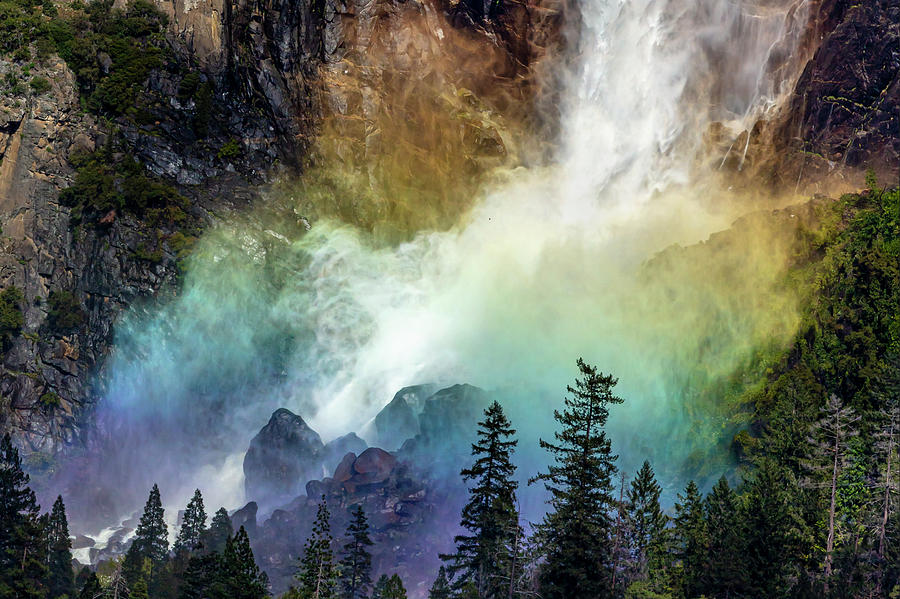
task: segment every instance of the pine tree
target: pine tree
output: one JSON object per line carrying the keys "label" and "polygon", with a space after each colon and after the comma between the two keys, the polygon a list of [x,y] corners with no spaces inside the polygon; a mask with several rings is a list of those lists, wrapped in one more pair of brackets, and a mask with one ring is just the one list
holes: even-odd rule
{"label": "pine tree", "polygon": [[133,584],[128,595],[128,599],[149,599],[149,592],[147,583],[144,577],[140,576]]}
{"label": "pine tree", "polygon": [[336,595],[337,572],[333,562],[332,539],[330,531],[330,515],[323,495],[318,507],[316,519],[310,536],[307,540],[297,576],[299,596],[304,599],[333,599]]}
{"label": "pine tree", "polygon": [[204,552],[215,552],[220,553],[224,551],[227,541],[234,533],[232,523],[228,514],[225,508],[220,508],[214,515],[210,523],[210,527],[200,534],[200,543]]}
{"label": "pine tree", "polygon": [[101,586],[98,578],[96,574],[91,571],[85,580],[78,595],[78,599],[99,599],[103,596],[104,592]]}
{"label": "pine tree", "polygon": [[222,556],[219,552],[205,552],[192,555],[182,576],[179,597],[183,599],[227,599]]}
{"label": "pine tree", "polygon": [[123,566],[123,575],[128,586],[134,586],[143,574],[145,560],[149,561],[151,572],[151,587],[153,582],[152,577],[161,567],[165,562],[168,556],[168,544],[167,527],[164,520],[164,513],[158,487],[155,483],[151,490],[142,515],[136,530],[134,539],[126,554]]}
{"label": "pine tree", "polygon": [[471,584],[480,598],[505,597],[508,593],[509,566],[515,556],[515,544],[518,533],[518,515],[515,505],[517,482],[512,479],[516,469],[510,460],[518,441],[511,438],[515,433],[498,402],[494,401],[484,412],[485,419],[478,423],[477,441],[472,446],[472,455],[477,457],[474,464],[461,472],[464,481],[475,481],[474,486],[469,489],[469,501],[462,510],[461,526],[471,534],[455,536],[456,550],[455,554],[442,556],[450,564],[448,568],[455,589],[459,589]]}
{"label": "pine tree", "polygon": [[740,532],[740,518],[738,498],[736,494],[730,487],[724,475],[717,483],[705,500],[705,510],[709,539],[708,556],[704,580],[707,593],[714,599],[736,597],[745,586],[745,575],[743,567],[744,544]]}
{"label": "pine tree", "polygon": [[46,558],[46,540],[44,536],[43,523],[34,493],[28,485],[29,477],[22,469],[18,451],[12,444],[10,437],[7,433],[0,442],[0,599],[31,599],[47,597],[47,590],[43,583],[47,575]]}
{"label": "pine tree", "polygon": [[177,537],[173,548],[176,555],[194,552],[200,545],[202,536],[206,530],[206,522],[207,516],[204,507],[201,492],[197,489],[185,510],[180,530]]}
{"label": "pine tree", "polygon": [[763,459],[746,485],[741,520],[741,535],[744,540],[744,562],[747,575],[744,595],[776,599],[789,597],[791,592],[791,579],[796,573],[795,556],[804,553],[797,545],[795,513],[796,495],[792,477],[789,471],[779,468],[771,459]]}
{"label": "pine tree", "polygon": [[555,434],[555,443],[540,440],[541,446],[550,452],[555,461],[548,471],[532,480],[542,480],[551,495],[551,509],[541,525],[545,554],[545,562],[540,573],[540,593],[544,599],[593,599],[612,595],[611,576],[610,509],[614,504],[612,479],[617,471],[614,463],[617,458],[611,451],[611,444],[604,430],[608,417],[608,405],[622,403],[622,399],[611,394],[617,379],[603,374],[580,359],[576,362],[582,375],[574,387],[567,387],[571,397],[566,398],[564,412],[555,411],[554,416],[563,429]]}
{"label": "pine tree", "polygon": [[64,503],[61,496],[58,496],[52,508],[46,533],[49,553],[48,598],[53,599],[64,597],[71,599],[75,598],[75,588],[74,573],[72,567],[71,543]]}
{"label": "pine tree", "polygon": [[680,565],[680,585],[685,597],[696,597],[703,594],[702,582],[708,550],[708,536],[704,517],[703,500],[695,481],[690,481],[683,496],[679,495],[675,508],[674,528],[673,533],[676,557]]}
{"label": "pine tree", "polygon": [[452,595],[450,583],[447,576],[445,566],[440,566],[437,577],[430,590],[429,593],[428,599],[451,599]]}
{"label": "pine tree", "polygon": [[383,575],[379,578],[374,587],[372,599],[407,599],[407,594],[401,579],[396,573],[390,577]]}
{"label": "pine tree", "polygon": [[347,529],[349,540],[344,546],[343,551],[344,555],[340,563],[340,580],[341,598],[346,599],[362,599],[368,596],[368,591],[372,584],[371,576],[372,558],[367,548],[373,545],[368,533],[369,527],[364,510],[360,504],[353,512],[353,519]]}
{"label": "pine tree", "polygon": [[226,595],[230,599],[261,599],[268,596],[268,580],[265,573],[261,572],[255,561],[247,533],[242,525],[234,537],[228,540],[222,558],[222,570]]}
{"label": "pine tree", "polygon": [[662,547],[668,518],[662,510],[660,503],[661,488],[655,478],[655,474],[648,461],[645,461],[633,480],[627,493],[626,511],[628,522],[628,538],[632,561],[629,573],[629,580],[642,580],[648,577],[651,557],[658,557],[663,551]]}

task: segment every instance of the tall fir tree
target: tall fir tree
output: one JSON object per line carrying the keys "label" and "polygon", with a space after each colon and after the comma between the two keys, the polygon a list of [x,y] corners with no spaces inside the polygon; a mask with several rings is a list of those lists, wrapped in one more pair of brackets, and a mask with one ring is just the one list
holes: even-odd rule
{"label": "tall fir tree", "polygon": [[268,579],[265,573],[261,572],[255,560],[246,531],[242,525],[233,538],[229,539],[222,555],[221,569],[224,582],[225,596],[229,599],[261,599],[268,596]]}
{"label": "tall fir tree", "polygon": [[708,557],[705,568],[704,585],[708,596],[717,599],[726,599],[738,596],[745,586],[746,574],[744,568],[744,543],[740,531],[739,499],[723,475],[706,498],[704,506],[708,532]]}
{"label": "tall fir tree", "polygon": [[104,591],[97,576],[94,572],[90,572],[82,585],[78,595],[78,599],[99,599],[104,596]]}
{"label": "tall fir tree", "polygon": [[176,538],[173,548],[176,555],[192,552],[199,548],[203,534],[206,530],[206,524],[207,516],[204,507],[202,495],[198,488],[186,507],[179,532]]}
{"label": "tall fir tree", "polygon": [[609,439],[604,429],[609,415],[609,405],[624,402],[611,391],[618,381],[579,359],[577,364],[582,376],[568,389],[570,396],[565,399],[565,409],[553,415],[562,428],[555,436],[555,442],[540,441],[541,446],[550,452],[554,459],[547,472],[536,477],[533,481],[542,480],[550,494],[550,510],[541,525],[541,535],[545,550],[545,561],[539,575],[541,596],[545,599],[593,599],[612,595],[611,580],[612,554],[610,510],[614,504],[612,480],[617,470]]}
{"label": "tall fir tree", "polygon": [[451,599],[452,595],[452,591],[445,567],[442,565],[439,569],[438,574],[429,592],[428,599]]}
{"label": "tall fir tree", "polygon": [[44,519],[40,515],[34,493],[28,485],[30,477],[23,471],[18,450],[12,444],[10,436],[6,433],[0,442],[0,599],[42,599],[48,595],[44,582],[47,575],[46,556],[46,540],[44,536]]}
{"label": "tall fir tree", "polygon": [[464,481],[473,481],[474,485],[469,490],[469,500],[462,510],[461,527],[470,534],[455,536],[456,552],[442,557],[449,563],[448,570],[456,590],[472,585],[478,597],[489,599],[504,597],[508,594],[510,564],[514,561],[519,528],[515,494],[518,484],[513,478],[516,469],[510,460],[518,441],[512,438],[515,433],[498,402],[494,401],[484,412],[484,420],[478,423],[477,440],[472,446],[472,455],[477,458],[472,466],[460,471]]}
{"label": "tall fir tree", "polygon": [[299,571],[296,576],[298,596],[302,599],[333,599],[337,594],[337,570],[334,564],[332,545],[332,536],[330,530],[330,516],[324,495],[318,506],[316,518],[310,535],[306,542],[303,555],[300,560]]}
{"label": "tall fir tree", "polygon": [[231,519],[223,506],[217,510],[212,519],[209,528],[200,533],[200,542],[203,552],[207,553],[211,552],[222,553],[224,550],[228,539],[232,537],[234,533]]}
{"label": "tall fir tree", "polygon": [[664,548],[664,539],[668,518],[661,508],[660,499],[662,489],[656,480],[654,472],[649,462],[645,461],[633,480],[627,493],[626,508],[627,519],[628,543],[631,561],[628,571],[628,581],[647,579],[652,559],[658,562]]}
{"label": "tall fir tree", "polygon": [[708,551],[708,539],[702,495],[694,481],[690,481],[686,487],[684,495],[679,495],[675,508],[674,527],[673,531],[674,551],[679,567],[678,582],[684,596],[688,598],[697,597],[703,594],[703,579]]}
{"label": "tall fir tree", "polygon": [[[135,533],[134,539],[125,556],[122,571],[125,581],[129,586],[133,586],[140,578],[151,579],[146,581],[153,587],[153,578],[161,569],[168,557],[168,534],[158,485],[154,484],[151,490]],[[145,561],[149,562],[150,574],[144,573],[145,567]]]}
{"label": "tall fir tree", "polygon": [[812,548],[798,546],[797,524],[795,510],[797,490],[790,472],[778,466],[770,459],[763,459],[745,485],[741,519],[741,535],[744,540],[744,562],[747,575],[744,593],[749,596],[779,599],[791,597],[792,581],[797,575],[797,558]]}
{"label": "tall fir tree", "polygon": [[364,511],[361,505],[358,505],[352,514],[353,518],[347,529],[348,542],[343,546],[343,557],[340,563],[340,595],[342,599],[363,599],[368,596],[368,592],[372,585],[371,573],[372,567],[372,558],[368,548],[374,545],[369,536],[369,525]]}
{"label": "tall fir tree", "polygon": [[407,593],[401,579],[396,573],[391,576],[383,575],[376,582],[373,590],[372,599],[407,599]]}
{"label": "tall fir tree", "polygon": [[58,496],[52,507],[46,532],[48,547],[48,598],[53,599],[64,598],[75,599],[75,583],[72,562],[71,543],[64,503],[61,496]]}

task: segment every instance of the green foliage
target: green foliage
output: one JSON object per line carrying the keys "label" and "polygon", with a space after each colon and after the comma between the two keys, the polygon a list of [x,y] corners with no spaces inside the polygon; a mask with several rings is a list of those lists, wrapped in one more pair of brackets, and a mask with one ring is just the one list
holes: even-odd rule
{"label": "green foliage", "polygon": [[441,566],[439,569],[438,574],[429,592],[428,599],[451,599],[452,595],[452,590],[447,575],[445,567]]}
{"label": "green foliage", "polygon": [[[142,164],[126,153],[114,151],[112,147],[107,146],[91,154],[76,154],[71,160],[77,171],[73,184],[60,192],[59,203],[71,208],[70,217],[72,223],[77,224],[85,220],[102,224],[112,221],[116,212],[127,212],[142,218],[153,226],[175,227],[183,224],[188,220],[185,211],[189,202],[172,187],[149,175]],[[109,216],[108,220],[103,222],[103,216]]]}
{"label": "green foliage", "polygon": [[[169,546],[167,532],[162,504],[158,486],[154,484],[151,490],[135,533],[134,539],[125,557],[123,565],[123,574],[127,582],[132,585],[140,579],[145,577],[145,561],[155,575],[167,559]],[[154,581],[150,580],[151,587]]]}
{"label": "green foliage", "polygon": [[669,519],[662,510],[660,503],[661,488],[649,463],[645,461],[627,491],[627,499],[625,509],[628,546],[632,558],[630,570],[627,574],[628,578],[634,580],[647,579],[651,566],[656,572],[665,551],[665,530]]}
{"label": "green foliage", "polygon": [[21,290],[14,286],[11,286],[4,289],[0,294],[0,346],[6,348],[10,341],[21,332],[22,327],[24,323],[24,316],[21,307],[24,300],[24,296]]}
{"label": "green foliage", "polygon": [[47,589],[45,583],[48,569],[46,564],[47,544],[43,534],[43,524],[33,490],[28,487],[29,477],[23,470],[18,451],[12,444],[10,437],[7,433],[0,441],[0,599],[42,599],[46,597]]}
{"label": "green foliage", "polygon": [[60,396],[56,392],[48,391],[40,396],[39,401],[42,407],[49,408],[55,408],[61,406],[61,400]]}
{"label": "green foliage", "polygon": [[517,482],[513,479],[516,469],[511,460],[517,441],[512,438],[516,431],[512,428],[499,403],[495,401],[484,411],[484,420],[478,423],[477,440],[472,446],[472,455],[477,458],[472,466],[461,471],[462,480],[475,482],[469,490],[469,500],[462,510],[461,527],[470,534],[455,536],[456,550],[452,555],[441,556],[449,563],[448,570],[457,591],[471,584],[481,598],[505,597],[508,593],[508,571],[517,551],[516,542],[520,535],[516,498]]}
{"label": "green foliage", "polygon": [[372,595],[372,599],[407,599],[407,594],[401,579],[396,573],[391,576],[382,575],[375,584]]}
{"label": "green foliage", "polygon": [[45,78],[36,76],[31,79],[29,83],[30,86],[34,92],[34,93],[39,95],[48,92],[52,87],[49,81]]}
{"label": "green foliage", "polygon": [[241,147],[238,141],[234,139],[231,139],[224,144],[219,150],[217,155],[220,159],[228,161],[238,158],[241,154]]}
{"label": "green foliage", "polygon": [[31,58],[30,43],[43,37],[46,29],[46,21],[40,10],[41,5],[30,0],[2,0],[0,4],[0,54],[11,54],[15,60],[24,62]]}
{"label": "green foliage", "polygon": [[347,529],[348,542],[343,547],[343,557],[339,565],[340,577],[339,582],[341,599],[365,599],[372,584],[371,576],[372,558],[368,548],[373,544],[369,536],[369,525],[362,506],[357,506],[353,513],[353,519]]}
{"label": "green foliage", "polygon": [[555,463],[549,466],[548,472],[535,477],[532,481],[542,480],[551,495],[551,509],[541,526],[546,558],[540,573],[540,594],[546,599],[591,599],[611,594],[612,552],[610,510],[614,504],[612,480],[617,470],[614,464],[617,456],[612,453],[610,441],[605,432],[609,405],[624,402],[611,391],[618,381],[578,359],[577,364],[582,378],[576,379],[575,387],[569,386],[564,411],[554,411],[554,417],[563,429],[555,434],[555,443],[540,439],[540,445],[553,456]]}
{"label": "green foliage", "polygon": [[201,547],[201,539],[206,530],[206,524],[207,516],[205,511],[201,491],[197,489],[185,510],[181,526],[173,547],[176,555],[183,553],[190,553]]}
{"label": "green foliage", "polygon": [[89,110],[107,116],[127,115],[134,118],[147,102],[144,85],[152,70],[162,67],[169,53],[164,36],[166,18],[149,0],[136,0],[129,2],[125,10],[113,9],[111,0],[96,0],[86,6],[84,12],[70,22],[52,22],[49,26],[49,35],[55,42],[60,55],[75,73],[81,93]]}
{"label": "green foliage", "polygon": [[48,297],[48,321],[50,326],[54,331],[61,332],[68,332],[78,327],[84,322],[86,317],[80,303],[73,293],[63,290],[51,292]]}
{"label": "green foliage", "polygon": [[337,594],[337,582],[338,572],[334,564],[332,546],[332,537],[330,531],[330,515],[323,495],[317,510],[317,515],[313,527],[312,532],[306,542],[303,555],[300,559],[298,572],[296,576],[298,597],[302,599],[334,599]]}
{"label": "green foliage", "polygon": [[52,508],[46,529],[46,536],[49,549],[49,561],[48,594],[49,599],[73,599],[75,595],[75,585],[68,525],[64,504],[61,496],[58,496]]}

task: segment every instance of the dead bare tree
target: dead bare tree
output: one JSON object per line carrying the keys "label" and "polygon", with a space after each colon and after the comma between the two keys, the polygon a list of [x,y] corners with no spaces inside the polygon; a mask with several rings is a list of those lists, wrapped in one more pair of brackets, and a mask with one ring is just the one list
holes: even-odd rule
{"label": "dead bare tree", "polygon": [[836,395],[832,394],[826,403],[821,419],[813,425],[808,439],[812,447],[812,454],[804,464],[810,474],[803,482],[805,487],[826,489],[830,490],[830,498],[828,518],[828,529],[824,565],[824,589],[827,594],[832,571],[833,555],[835,540],[836,517],[838,486],[841,474],[847,463],[847,442],[858,434],[855,425],[860,418],[851,407],[846,407]]}

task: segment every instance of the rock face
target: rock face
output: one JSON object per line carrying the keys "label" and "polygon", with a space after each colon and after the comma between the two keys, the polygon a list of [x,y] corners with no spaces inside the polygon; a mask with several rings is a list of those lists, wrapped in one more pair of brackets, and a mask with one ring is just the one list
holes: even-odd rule
{"label": "rock face", "polygon": [[789,116],[781,133],[788,146],[812,156],[821,163],[815,166],[824,167],[823,161],[853,168],[872,168],[882,175],[883,180],[896,181],[900,167],[900,33],[896,25],[900,20],[900,6],[894,0],[875,0],[860,3],[839,0],[824,3],[821,21],[821,43],[800,77],[789,105]]}
{"label": "rock face", "polygon": [[323,468],[324,446],[319,435],[308,426],[300,416],[282,408],[273,413],[267,425],[254,437],[246,454],[243,465],[246,496],[260,503],[267,504],[297,496],[307,481],[321,476]]}
{"label": "rock face", "polygon": [[411,404],[418,404],[426,397],[430,396],[433,391],[433,385],[421,385],[423,386],[407,387],[399,391],[394,397],[391,402],[380,411],[373,420],[371,433],[374,437],[376,444],[383,447],[398,448],[405,440],[413,437],[420,432],[417,414]]}

